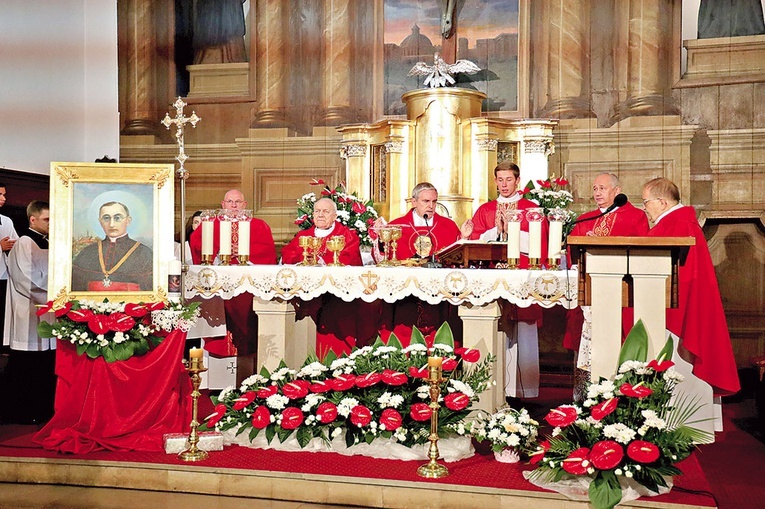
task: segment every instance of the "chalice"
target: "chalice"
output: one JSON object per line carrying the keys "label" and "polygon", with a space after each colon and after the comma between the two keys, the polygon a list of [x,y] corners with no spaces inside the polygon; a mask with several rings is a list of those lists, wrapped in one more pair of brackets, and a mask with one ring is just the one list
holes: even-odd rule
{"label": "chalice", "polygon": [[345,237],[340,235],[336,236],[333,236],[328,239],[326,245],[328,250],[333,253],[333,261],[329,266],[344,266],[339,260],[340,251],[341,252],[345,246]]}
{"label": "chalice", "polygon": [[318,265],[318,260],[320,256],[320,252],[322,245],[322,238],[316,237],[310,237],[311,241],[311,249],[312,253],[311,256],[310,265]]}
{"label": "chalice", "polygon": [[400,226],[392,226],[391,229],[391,244],[390,264],[394,266],[400,265],[400,262],[396,258],[397,242],[402,236],[402,230]]}
{"label": "chalice", "polygon": [[392,229],[386,226],[379,228],[379,233],[380,239],[384,245],[384,258],[377,264],[380,266],[391,266],[390,257],[390,245],[392,238]]}
{"label": "chalice", "polygon": [[312,237],[308,236],[300,236],[298,240],[299,247],[301,247],[303,251],[302,256],[302,261],[297,265],[305,266],[310,265],[310,259],[311,255],[310,251],[312,246]]}

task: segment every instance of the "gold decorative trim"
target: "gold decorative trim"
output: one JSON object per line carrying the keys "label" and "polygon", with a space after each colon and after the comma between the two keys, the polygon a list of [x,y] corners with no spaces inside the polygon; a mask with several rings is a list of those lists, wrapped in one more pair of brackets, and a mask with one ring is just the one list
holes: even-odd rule
{"label": "gold decorative trim", "polygon": [[59,178],[64,186],[68,187],[70,180],[78,180],[79,176],[75,170],[71,167],[67,167],[55,166],[55,173]]}
{"label": "gold decorative trim", "polygon": [[159,189],[161,189],[164,185],[170,176],[170,171],[167,169],[160,169],[157,173],[150,177],[149,181],[150,180],[156,181]]}

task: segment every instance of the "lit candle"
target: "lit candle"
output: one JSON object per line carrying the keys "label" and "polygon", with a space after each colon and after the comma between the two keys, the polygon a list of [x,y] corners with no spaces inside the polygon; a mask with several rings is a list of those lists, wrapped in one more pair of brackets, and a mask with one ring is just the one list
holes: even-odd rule
{"label": "lit candle", "polygon": [[202,231],[202,255],[213,255],[214,222],[210,220],[206,221],[202,221],[201,225]]}
{"label": "lit candle", "polygon": [[231,225],[231,221],[220,221],[219,224],[219,255],[231,255],[231,236],[232,230]]}
{"label": "lit candle", "polygon": [[562,234],[563,228],[563,223],[559,221],[550,221],[549,226],[548,259],[560,259],[561,253]]}
{"label": "lit candle", "polygon": [[239,255],[250,255],[250,221],[239,221],[238,225],[239,233],[237,251]]}
{"label": "lit candle", "polygon": [[533,258],[537,259],[541,258],[541,236],[542,223],[539,221],[529,221],[529,258]]}
{"label": "lit candle", "polygon": [[508,224],[508,259],[516,259],[520,258],[520,230],[521,225],[520,221],[510,221]]}
{"label": "lit candle", "polygon": [[442,357],[428,357],[428,367],[436,367],[440,368],[442,365]]}

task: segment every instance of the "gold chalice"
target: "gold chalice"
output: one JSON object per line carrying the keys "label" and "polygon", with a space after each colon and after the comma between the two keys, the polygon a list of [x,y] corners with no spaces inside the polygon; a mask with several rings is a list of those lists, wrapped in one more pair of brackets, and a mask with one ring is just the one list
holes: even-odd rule
{"label": "gold chalice", "polygon": [[339,262],[339,258],[340,252],[344,249],[345,245],[345,240],[344,236],[331,236],[327,241],[326,245],[328,250],[330,250],[333,254],[333,261],[329,266],[342,266],[345,265]]}
{"label": "gold chalice", "polygon": [[396,266],[401,264],[396,258],[397,242],[402,236],[402,230],[400,226],[392,226],[391,229],[391,253],[389,258],[390,264]]}
{"label": "gold chalice", "polygon": [[298,240],[299,247],[301,247],[303,251],[302,256],[302,261],[297,265],[305,266],[310,264],[310,250],[312,245],[310,236],[300,236]]}
{"label": "gold chalice", "polygon": [[312,253],[311,254],[310,265],[317,265],[319,256],[320,256],[319,252],[322,247],[322,238],[316,237],[310,237],[311,241],[311,249]]}
{"label": "gold chalice", "polygon": [[391,266],[390,257],[390,243],[392,239],[392,230],[389,226],[385,226],[378,229],[379,233],[380,239],[383,243],[384,254],[384,258],[376,265],[381,266]]}

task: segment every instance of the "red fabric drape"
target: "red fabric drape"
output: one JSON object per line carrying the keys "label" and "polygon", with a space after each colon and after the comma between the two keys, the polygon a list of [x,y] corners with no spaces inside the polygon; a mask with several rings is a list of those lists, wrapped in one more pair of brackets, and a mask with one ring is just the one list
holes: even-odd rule
{"label": "red fabric drape", "polygon": [[142,356],[135,356],[127,360],[108,363],[102,358],[91,359],[84,355],[77,355],[75,347],[69,343],[57,342],[56,373],[58,378],[55,402],[55,414],[49,423],[34,436],[33,440],[45,449],[78,454],[105,449],[113,451],[160,451],[164,449],[163,434],[188,432],[191,416],[191,380],[181,362],[186,333],[176,330],[168,335],[159,346]]}

